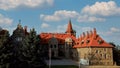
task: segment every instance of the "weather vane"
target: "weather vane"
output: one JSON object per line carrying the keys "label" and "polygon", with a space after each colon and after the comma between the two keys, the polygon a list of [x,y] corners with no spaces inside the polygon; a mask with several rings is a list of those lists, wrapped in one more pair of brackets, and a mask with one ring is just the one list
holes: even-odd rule
{"label": "weather vane", "polygon": [[21,19],[19,19],[19,23],[21,23]]}

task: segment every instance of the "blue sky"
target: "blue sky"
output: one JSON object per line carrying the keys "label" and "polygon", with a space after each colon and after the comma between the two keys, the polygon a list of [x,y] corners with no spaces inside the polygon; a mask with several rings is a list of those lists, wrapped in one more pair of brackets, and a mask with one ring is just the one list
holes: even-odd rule
{"label": "blue sky", "polygon": [[40,34],[42,32],[65,32],[69,19],[71,19],[73,25],[73,29],[76,30],[77,34],[77,37],[84,32],[92,30],[94,28],[96,28],[99,35],[103,38],[108,42],[113,42],[119,45],[120,45],[120,6],[120,0],[81,0],[0,0],[0,26],[5,29],[9,30],[12,35],[12,32],[16,27],[19,22],[20,19],[21,21],[22,26],[28,26],[28,30],[31,28],[35,28],[37,32],[37,34]]}

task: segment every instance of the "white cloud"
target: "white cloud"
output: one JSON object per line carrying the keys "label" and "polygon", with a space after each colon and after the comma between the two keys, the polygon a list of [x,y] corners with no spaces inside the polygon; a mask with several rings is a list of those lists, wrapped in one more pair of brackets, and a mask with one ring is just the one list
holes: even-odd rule
{"label": "white cloud", "polygon": [[120,29],[115,27],[111,27],[108,31],[102,32],[100,32],[101,35],[108,36],[113,36],[111,35],[115,36],[119,34],[120,36]]}
{"label": "white cloud", "polygon": [[71,18],[74,19],[79,22],[89,22],[87,23],[92,22],[99,22],[106,21],[106,16],[111,16],[111,15],[115,16],[116,15],[120,15],[120,7],[118,7],[116,3],[113,1],[109,1],[107,2],[97,2],[94,4],[90,6],[88,5],[83,8],[80,13],[76,11],[72,11],[64,10],[55,11],[53,14],[49,15],[42,14],[40,15],[40,19],[42,19],[44,21],[48,22],[55,21],[59,21]]}
{"label": "white cloud", "polygon": [[[65,32],[67,29],[68,24],[62,24],[64,25],[60,25],[56,26],[56,29],[53,29],[49,32],[54,32],[61,33],[65,33]],[[74,30],[78,29],[76,30],[81,29],[81,27],[77,25],[73,24],[72,23],[73,30]]]}
{"label": "white cloud", "polygon": [[116,15],[120,14],[120,7],[118,7],[114,1],[110,1],[108,2],[97,2],[93,5],[89,6],[88,4],[87,6],[83,8],[81,12],[85,14],[94,15],[108,16],[112,15]]}
{"label": "white cloud", "polygon": [[0,9],[7,10],[16,8],[20,6],[34,7],[38,7],[38,6],[42,7],[48,5],[52,5],[54,1],[55,0],[6,0],[8,1],[4,0],[0,0]]}
{"label": "white cloud", "polygon": [[40,17],[42,19],[45,21],[58,21],[67,19],[72,18],[77,18],[79,15],[80,14],[75,11],[71,11],[63,10],[58,10],[60,11],[55,11],[53,15],[47,15],[41,14]]}
{"label": "white cloud", "polygon": [[79,16],[77,20],[79,22],[92,22],[101,21],[105,21],[105,19],[103,18],[99,18],[94,16],[82,15],[83,16]]}
{"label": "white cloud", "polygon": [[48,28],[50,25],[46,23],[42,23],[41,26],[41,28]]}
{"label": "white cloud", "polygon": [[[89,31],[94,29],[91,27],[81,27],[75,24],[72,24],[73,30],[76,30],[74,31],[79,30],[75,33],[78,33],[75,35],[79,36],[78,35],[82,34],[82,32],[84,32]],[[63,25],[59,25],[58,24],[57,29],[51,31],[53,32],[58,32],[59,33],[63,32],[64,33],[67,29],[67,25],[69,24],[65,24]]]}
{"label": "white cloud", "polygon": [[94,29],[90,27],[82,27],[81,29],[83,32],[88,31],[90,31]]}
{"label": "white cloud", "polygon": [[69,24],[63,24],[65,25],[61,25],[57,26],[57,32],[65,32],[67,28],[67,25]]}
{"label": "white cloud", "polygon": [[0,14],[0,25],[11,25],[13,21],[13,20],[9,18],[4,16],[5,15]]}
{"label": "white cloud", "polygon": [[112,27],[110,28],[108,29],[110,30],[104,31],[99,32],[100,36],[102,36],[106,41],[110,42],[114,42],[119,43],[120,39],[119,40],[120,34],[120,28]]}
{"label": "white cloud", "polygon": [[42,14],[40,15],[40,19],[41,19],[47,22],[54,21],[59,21],[71,18],[74,19],[75,19],[79,22],[91,22],[100,21],[104,21],[106,20],[102,18],[98,18],[94,16],[82,15],[79,13],[75,11],[74,11],[60,10],[59,11],[55,11],[53,15],[46,15]]}
{"label": "white cloud", "polygon": [[120,29],[113,27],[109,29],[111,30],[109,31],[114,32],[120,32]]}

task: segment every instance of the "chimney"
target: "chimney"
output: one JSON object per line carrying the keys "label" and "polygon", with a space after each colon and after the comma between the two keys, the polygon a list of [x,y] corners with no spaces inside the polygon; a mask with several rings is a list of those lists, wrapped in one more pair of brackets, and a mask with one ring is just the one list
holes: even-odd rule
{"label": "chimney", "polygon": [[90,37],[94,36],[93,35],[92,29],[90,32]]}
{"label": "chimney", "polygon": [[24,31],[27,32],[27,26],[24,26]]}
{"label": "chimney", "polygon": [[95,36],[97,35],[96,28],[94,28],[93,33]]}
{"label": "chimney", "polygon": [[81,34],[80,36],[80,40],[82,40],[83,36]]}
{"label": "chimney", "polygon": [[85,37],[85,33],[83,31],[83,39]]}
{"label": "chimney", "polygon": [[89,38],[89,32],[87,30],[87,38]]}

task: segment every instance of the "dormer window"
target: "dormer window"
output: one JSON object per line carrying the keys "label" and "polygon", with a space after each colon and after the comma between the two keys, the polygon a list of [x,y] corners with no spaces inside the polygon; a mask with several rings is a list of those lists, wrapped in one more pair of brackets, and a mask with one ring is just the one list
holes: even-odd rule
{"label": "dormer window", "polygon": [[98,44],[102,44],[104,42],[102,40],[98,40]]}
{"label": "dormer window", "polygon": [[84,40],[83,41],[82,39],[81,44],[84,44]]}
{"label": "dormer window", "polygon": [[93,38],[96,40],[97,39],[99,35],[97,35]]}
{"label": "dormer window", "polygon": [[86,40],[87,45],[90,41],[91,40]]}

